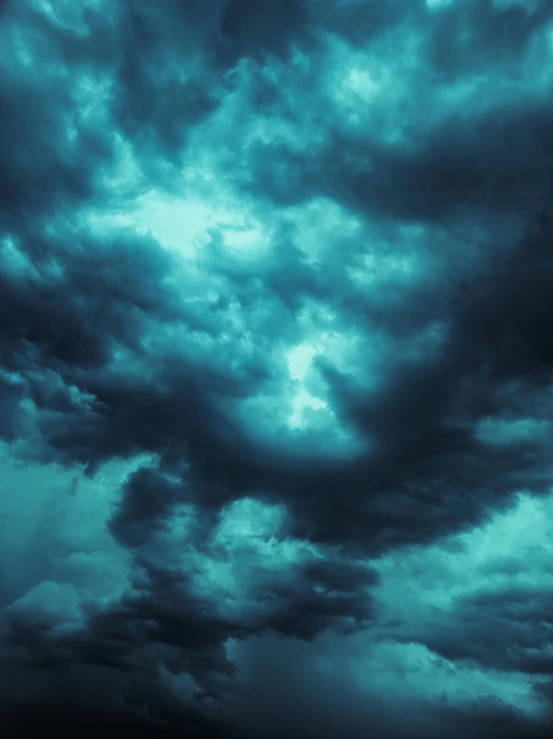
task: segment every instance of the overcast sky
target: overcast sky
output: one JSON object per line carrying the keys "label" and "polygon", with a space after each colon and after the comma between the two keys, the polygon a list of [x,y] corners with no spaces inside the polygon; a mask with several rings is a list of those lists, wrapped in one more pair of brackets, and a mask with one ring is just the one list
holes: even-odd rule
{"label": "overcast sky", "polygon": [[544,739],[553,733],[553,223],[553,1],[537,0],[3,0],[0,9],[0,728],[1,736],[188,737],[223,739]]}

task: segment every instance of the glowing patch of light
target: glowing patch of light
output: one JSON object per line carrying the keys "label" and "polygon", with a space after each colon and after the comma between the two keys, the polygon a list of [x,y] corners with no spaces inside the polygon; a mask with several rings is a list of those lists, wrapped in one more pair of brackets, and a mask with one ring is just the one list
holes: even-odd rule
{"label": "glowing patch of light", "polygon": [[113,150],[117,163],[112,172],[107,175],[104,180],[105,185],[112,188],[125,196],[125,189],[134,187],[139,183],[141,176],[141,170],[138,161],[128,140],[123,137],[119,133],[115,133],[112,139]]}
{"label": "glowing patch of light", "polygon": [[232,502],[223,512],[217,533],[217,540],[222,541],[234,541],[248,539],[255,537],[266,537],[276,535],[282,526],[285,513],[283,507],[278,505],[270,505],[249,497]]}
{"label": "glowing patch of light", "polygon": [[292,412],[287,421],[292,429],[298,429],[307,425],[307,420],[305,410],[310,409],[316,410],[325,409],[328,407],[327,403],[312,395],[302,388],[294,397],[292,403]]}
{"label": "glowing patch of light", "polygon": [[318,197],[299,207],[295,207],[283,210],[282,215],[285,222],[292,224],[295,244],[307,257],[308,262],[313,263],[319,262],[326,258],[332,258],[337,252],[339,245],[352,239],[358,238],[361,227],[360,219],[330,198]]}
{"label": "glowing patch of light", "polygon": [[299,133],[295,126],[281,119],[276,119],[270,116],[256,116],[252,121],[249,136],[249,145],[257,141],[264,145],[268,145],[278,143],[286,143],[293,150],[301,151],[305,148],[305,143]]}
{"label": "glowing patch of light", "polygon": [[61,29],[82,35],[88,34],[89,28],[85,18],[85,14],[99,11],[103,5],[99,0],[87,0],[86,3],[76,3],[71,0],[33,0],[32,5],[40,12],[48,18],[49,22],[57,26]]}
{"label": "glowing patch of light", "polygon": [[33,264],[29,259],[16,245],[14,241],[9,237],[5,237],[0,243],[0,257],[5,263],[8,270],[13,273],[22,276],[34,270]]}
{"label": "glowing patch of light", "polygon": [[373,69],[375,63],[366,55],[358,54],[356,59],[352,59],[351,52],[345,53],[341,45],[334,42],[331,55],[334,59],[334,65],[335,71],[330,90],[331,97],[341,115],[354,125],[358,125],[365,120],[370,111],[368,104],[376,102],[381,95],[384,87],[382,77],[384,70]]}
{"label": "glowing patch of light", "polygon": [[360,266],[345,268],[352,281],[361,287],[378,286],[386,282],[412,282],[417,279],[424,277],[421,258],[414,254],[369,253],[365,255],[361,262]]}
{"label": "glowing patch of light", "polygon": [[296,346],[287,354],[287,359],[290,376],[298,382],[298,389],[292,400],[292,412],[287,421],[292,429],[297,429],[305,426],[304,412],[308,407],[316,410],[320,409],[327,408],[327,403],[321,399],[313,395],[306,390],[303,384],[305,377],[309,370],[313,359],[322,349],[316,345],[306,342]]}
{"label": "glowing patch of light", "polygon": [[178,252],[183,255],[193,255],[198,247],[205,246],[209,241],[208,229],[214,225],[213,212],[208,203],[190,198],[181,200],[165,198],[154,190],[142,197],[138,201],[138,208],[134,215],[139,226],[151,233],[154,238],[164,247]]}
{"label": "glowing patch of light", "polygon": [[247,230],[231,229],[226,229],[224,235],[224,239],[226,244],[238,250],[241,249],[250,250],[256,246],[262,236],[259,231],[252,229]]}
{"label": "glowing patch of light", "polygon": [[83,75],[76,84],[73,93],[73,97],[78,106],[79,120],[83,122],[97,123],[103,112],[105,120],[109,116],[108,108],[113,87],[113,83],[111,80],[101,76]]}
{"label": "glowing patch of light", "polygon": [[[102,232],[118,226],[133,228],[138,234],[150,234],[165,248],[185,258],[192,258],[211,242],[215,232],[222,236],[222,242],[232,258],[255,257],[265,254],[270,244],[270,235],[263,227],[259,220],[246,210],[244,205],[229,197],[199,197],[185,190],[181,198],[166,196],[155,189],[137,198],[134,208],[107,213],[90,213],[87,220],[96,231]],[[128,177],[137,176],[133,162],[127,158]]]}
{"label": "glowing patch of light", "polygon": [[[258,585],[277,578],[305,556],[315,553],[315,548],[306,542],[280,536],[286,513],[284,507],[265,503],[249,497],[230,503],[223,511],[213,539],[214,549],[197,558],[195,567],[194,586],[198,593],[216,598],[219,605],[226,612],[242,612],[251,616],[258,607],[267,608],[257,600]],[[189,571],[191,553],[187,553],[183,563]]]}
{"label": "glowing patch of light", "polygon": [[375,679],[378,690],[388,697],[400,699],[406,696],[445,701],[450,704],[461,707],[474,705],[475,699],[499,700],[526,713],[538,713],[541,707],[539,696],[532,695],[531,682],[525,674],[497,672],[475,668],[459,667],[453,662],[443,658],[422,644],[403,644],[390,641],[384,641],[372,646],[368,654],[354,660],[353,671],[361,687],[368,686],[367,680],[370,673],[370,689],[374,691]]}
{"label": "glowing patch of light", "polygon": [[363,100],[368,101],[378,92],[379,86],[375,79],[365,70],[352,68],[347,75],[346,82],[347,87],[358,94]]}
{"label": "glowing patch of light", "polygon": [[435,9],[447,7],[452,4],[452,0],[426,0],[427,7],[431,9]]}
{"label": "glowing patch of light", "polygon": [[470,555],[479,563],[503,556],[514,555],[520,556],[521,552],[525,547],[538,545],[546,548],[548,552],[553,549],[550,538],[551,534],[550,514],[553,503],[551,496],[545,501],[538,500],[528,495],[521,493],[517,499],[517,504],[507,512],[495,516],[490,523],[460,536],[461,540],[470,548]]}
{"label": "glowing patch of light", "polygon": [[309,343],[305,343],[296,346],[287,354],[287,358],[290,376],[302,382],[311,365],[313,358],[320,350],[317,346]]}
{"label": "glowing patch of light", "polygon": [[72,584],[49,581],[45,580],[32,588],[24,595],[6,607],[8,613],[12,612],[23,618],[32,622],[48,621],[51,625],[79,625],[82,620],[79,597]]}
{"label": "glowing patch of light", "polygon": [[[420,74],[421,63],[424,53],[422,39],[414,36],[405,29],[398,28],[393,35],[395,47],[401,48],[401,54],[392,56],[387,59],[377,58],[371,52],[363,51],[354,52],[342,42],[334,39],[328,41],[326,62],[329,69],[327,93],[336,115],[343,125],[365,132],[371,129],[371,134],[390,145],[403,143],[410,137],[407,125],[421,115],[421,106],[413,103],[413,85],[421,85],[417,78]],[[355,167],[359,167],[358,162],[352,162]]]}
{"label": "glowing patch of light", "polygon": [[[461,534],[451,535],[445,543],[417,547],[391,553],[372,563],[381,572],[381,582],[375,594],[391,619],[410,624],[415,629],[420,626],[427,631],[436,618],[443,619],[458,600],[478,593],[480,589],[490,591],[497,587],[500,591],[519,585],[523,587],[553,588],[553,577],[549,565],[553,551],[553,494],[540,500],[525,494],[520,494],[515,505],[507,511],[496,514],[488,523]],[[504,563],[511,560],[525,565],[513,570],[505,569]]]}

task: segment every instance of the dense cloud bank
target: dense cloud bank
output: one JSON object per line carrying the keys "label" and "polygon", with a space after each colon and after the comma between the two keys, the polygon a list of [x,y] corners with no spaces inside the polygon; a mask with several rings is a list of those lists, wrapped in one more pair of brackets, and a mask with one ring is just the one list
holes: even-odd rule
{"label": "dense cloud bank", "polygon": [[553,506],[551,453],[553,438],[553,109],[553,3],[545,0],[40,0],[7,0],[0,5],[0,726],[1,736],[75,735],[190,736],[235,739],[415,737],[538,739],[553,732]]}

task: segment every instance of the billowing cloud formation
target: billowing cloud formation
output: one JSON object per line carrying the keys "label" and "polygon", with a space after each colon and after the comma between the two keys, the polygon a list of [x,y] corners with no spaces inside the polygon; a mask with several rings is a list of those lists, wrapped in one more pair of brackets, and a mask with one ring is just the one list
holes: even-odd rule
{"label": "billowing cloud formation", "polygon": [[117,730],[137,736],[288,737],[549,737],[553,715],[550,545],[552,520],[553,328],[552,163],[553,5],[545,0],[359,0],[102,2],[98,0],[9,0],[0,6],[0,555],[0,660],[0,727],[6,736],[56,729],[59,736]]}

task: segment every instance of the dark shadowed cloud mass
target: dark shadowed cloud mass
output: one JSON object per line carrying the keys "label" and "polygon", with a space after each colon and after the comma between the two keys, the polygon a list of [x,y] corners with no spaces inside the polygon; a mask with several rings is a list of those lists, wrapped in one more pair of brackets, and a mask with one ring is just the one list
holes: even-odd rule
{"label": "dark shadowed cloud mass", "polygon": [[545,739],[553,734],[553,5],[543,0],[7,0],[0,4],[0,730],[3,736],[209,737],[213,739]]}

